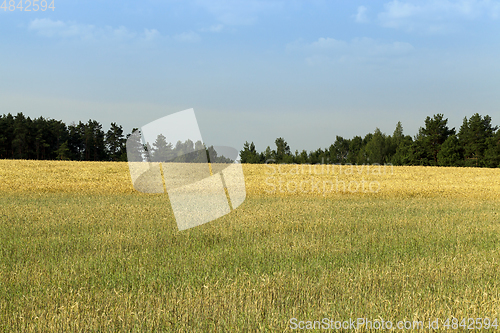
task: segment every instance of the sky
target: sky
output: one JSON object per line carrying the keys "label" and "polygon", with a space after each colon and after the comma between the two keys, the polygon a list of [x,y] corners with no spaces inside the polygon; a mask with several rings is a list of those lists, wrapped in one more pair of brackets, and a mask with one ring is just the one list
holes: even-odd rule
{"label": "sky", "polygon": [[54,0],[53,9],[24,11],[15,0],[15,9],[6,2],[0,10],[0,114],[23,112],[27,116],[62,120],[67,124],[80,121],[98,120],[106,131],[112,122],[122,125],[126,133],[164,116],[190,108],[194,109],[203,139],[207,145],[227,145],[241,150],[245,141],[254,142],[258,151],[262,151],[279,137],[285,138],[292,150],[314,150],[330,146],[338,135],[347,138],[372,132],[377,128],[391,135],[398,121],[402,122],[405,134],[414,136],[427,117],[442,112],[457,131],[465,118],[477,113],[491,116],[495,125],[500,125],[500,0],[395,0],[391,1],[253,0],[198,0],[88,1]]}

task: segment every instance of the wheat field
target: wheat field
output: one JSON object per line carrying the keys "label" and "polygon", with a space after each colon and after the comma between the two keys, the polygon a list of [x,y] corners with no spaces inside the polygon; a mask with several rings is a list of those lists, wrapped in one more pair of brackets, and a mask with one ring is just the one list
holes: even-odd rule
{"label": "wheat field", "polygon": [[[341,321],[359,318],[392,321],[419,321],[473,318],[500,319],[500,169],[376,166],[345,166],[243,165],[247,194],[245,202],[230,214],[198,227],[179,232],[166,194],[144,194],[133,191],[127,163],[1,160],[0,168],[0,331],[9,332],[271,332],[293,331],[292,318],[305,323],[324,320]],[[354,331],[370,331],[366,325]]]}

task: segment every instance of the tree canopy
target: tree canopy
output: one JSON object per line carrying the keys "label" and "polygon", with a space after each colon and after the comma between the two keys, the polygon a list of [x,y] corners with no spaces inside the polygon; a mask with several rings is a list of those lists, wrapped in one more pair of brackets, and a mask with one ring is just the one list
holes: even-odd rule
{"label": "tree canopy", "polygon": [[[448,126],[448,120],[442,113],[426,117],[423,125],[414,137],[404,134],[402,123],[398,121],[392,135],[385,134],[379,128],[363,136],[357,135],[350,139],[336,135],[329,147],[309,151],[293,151],[284,137],[278,137],[275,141],[273,150],[269,145],[263,152],[258,152],[253,142],[245,142],[239,154],[241,163],[246,163],[375,164],[447,166],[487,167],[500,167],[500,131],[492,123],[491,116],[475,113],[469,118],[465,117],[459,131]],[[68,160],[95,161],[128,161],[126,143],[132,134],[124,135],[123,127],[113,122],[106,132],[101,124],[94,120],[67,125],[59,120],[40,118],[32,119],[20,113],[14,116],[10,114],[0,116],[0,159]],[[228,163],[235,161],[235,157],[225,156],[214,146],[207,147],[201,142],[188,141],[171,143],[163,136],[158,136],[155,142],[143,144],[140,140],[140,135],[134,135],[129,142],[130,160],[137,161],[213,162]]]}
{"label": "tree canopy", "polygon": [[387,135],[376,128],[373,133],[368,133],[364,137],[356,136],[351,139],[347,139],[337,135],[331,145],[326,149],[319,148],[310,152],[297,150],[291,155],[288,143],[281,137],[275,140],[276,149],[267,148],[264,152],[257,152],[254,143],[245,142],[240,154],[242,163],[304,163],[315,164],[319,163],[350,164],[381,164],[439,166],[459,166],[500,167],[500,133],[497,126],[491,125],[491,119],[488,115],[482,116],[476,113],[468,119],[464,119],[463,124],[458,132],[448,126],[448,119],[441,114],[426,117],[424,124],[413,138],[403,133],[403,123],[398,122],[392,135]]}

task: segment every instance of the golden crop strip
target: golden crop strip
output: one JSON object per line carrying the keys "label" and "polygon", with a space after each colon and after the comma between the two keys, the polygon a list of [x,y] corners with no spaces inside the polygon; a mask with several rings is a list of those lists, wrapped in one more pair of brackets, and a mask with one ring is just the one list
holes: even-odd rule
{"label": "golden crop strip", "polygon": [[134,192],[131,182],[127,162],[88,162],[66,161],[43,161],[21,160],[0,160],[0,192],[39,192],[43,193],[50,192],[83,193],[107,193],[111,194],[124,193],[130,193]]}
{"label": "golden crop strip", "polygon": [[[436,167],[404,166],[386,166],[366,165],[362,166],[316,165],[265,165],[243,164],[247,195],[310,196],[318,196],[331,197],[349,195],[357,195],[382,197],[415,196],[470,197],[497,200],[500,196],[500,169]],[[127,162],[34,161],[29,160],[0,160],[0,192],[32,192],[39,193],[54,192],[102,194],[134,193]]]}
{"label": "golden crop strip", "polygon": [[328,197],[346,195],[380,196],[384,197],[413,196],[466,197],[493,199],[500,198],[500,169],[443,167],[371,165],[249,165],[244,165],[244,171],[246,179],[247,192],[255,194],[298,195],[312,195]]}

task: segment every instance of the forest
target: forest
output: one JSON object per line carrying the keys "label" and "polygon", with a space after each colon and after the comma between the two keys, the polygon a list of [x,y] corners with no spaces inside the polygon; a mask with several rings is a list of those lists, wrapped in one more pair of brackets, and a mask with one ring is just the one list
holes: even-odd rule
{"label": "forest", "polygon": [[426,118],[423,126],[414,137],[404,135],[402,123],[398,122],[392,135],[386,135],[377,128],[373,133],[366,134],[364,137],[358,136],[348,139],[338,136],[328,148],[308,152],[304,150],[292,152],[284,138],[280,137],[275,140],[276,149],[272,149],[268,146],[264,152],[257,152],[254,143],[245,142],[243,149],[240,153],[241,163],[267,163],[350,164],[382,164],[432,166],[500,167],[500,133],[497,126],[492,125],[490,116],[482,116],[476,113],[469,118],[465,117],[463,123],[458,132],[453,128],[449,128],[448,121],[442,113]]}
{"label": "forest", "polygon": [[[500,131],[492,123],[490,115],[482,116],[477,113],[469,118],[465,117],[459,131],[448,126],[448,119],[442,114],[428,116],[415,136],[404,135],[402,123],[398,122],[392,135],[387,135],[376,128],[374,132],[348,139],[338,135],[328,148],[320,148],[309,152],[305,150],[293,152],[284,138],[280,137],[275,140],[275,148],[268,147],[262,152],[257,151],[253,142],[245,142],[239,155],[242,163],[355,164],[377,164],[439,166],[500,167]],[[130,134],[125,135],[123,127],[113,122],[106,132],[98,121],[92,120],[66,125],[63,121],[39,117],[34,120],[19,113],[15,116],[9,114],[0,116],[0,159],[9,159],[101,161],[127,161],[126,142]],[[189,162],[180,152],[190,153],[199,150],[200,142],[178,142],[174,145],[160,138],[151,146],[145,145],[137,150],[144,154],[149,151],[154,160],[165,160],[169,156],[177,156],[176,161]],[[212,145],[205,149],[208,156],[218,156]],[[198,155],[190,154],[198,161]]]}
{"label": "forest", "polygon": [[[99,161],[128,161],[173,162],[183,162],[200,163],[209,161],[220,163],[232,163],[236,157],[231,158],[219,155],[213,146],[207,147],[200,141],[196,142],[188,140],[174,144],[167,142],[163,135],[158,135],[154,143],[141,144],[140,135],[134,135],[131,140],[133,156],[128,159],[126,145],[127,140],[132,134],[124,135],[123,127],[111,122],[110,128],[105,132],[102,125],[94,120],[90,120],[86,123],[71,124],[67,126],[61,120],[46,119],[42,117],[33,120],[19,112],[15,117],[10,114],[0,116],[0,159],[54,160]],[[206,156],[202,153],[204,148]],[[138,130],[134,128],[132,132]]]}

